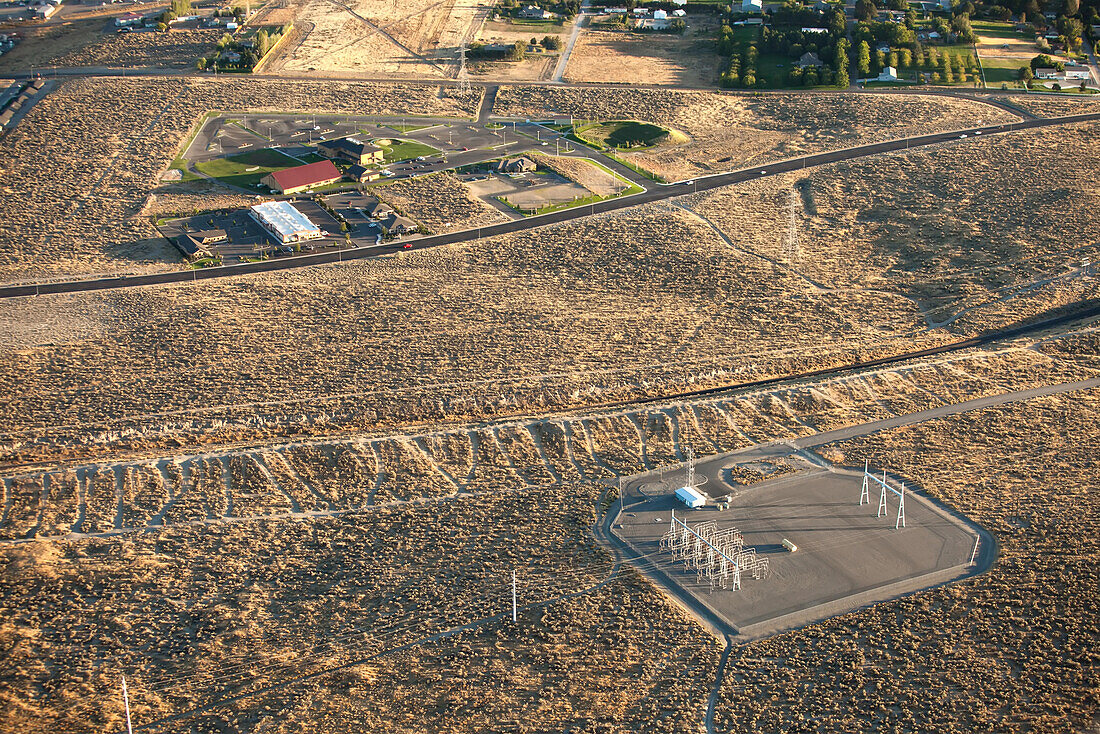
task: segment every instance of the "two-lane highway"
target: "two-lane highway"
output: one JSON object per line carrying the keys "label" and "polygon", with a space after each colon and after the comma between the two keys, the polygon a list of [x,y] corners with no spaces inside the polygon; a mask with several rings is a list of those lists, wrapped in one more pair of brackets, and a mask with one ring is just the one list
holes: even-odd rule
{"label": "two-lane highway", "polygon": [[94,291],[215,279],[378,257],[406,249],[422,249],[477,240],[483,238],[529,230],[658,201],[831,163],[956,141],[962,143],[988,136],[1039,128],[1100,120],[1100,112],[1055,118],[1029,119],[1016,122],[897,139],[795,158],[731,172],[716,174],[678,183],[655,186],[641,193],[603,201],[589,205],[478,228],[431,236],[410,242],[366,248],[283,257],[265,261],[194,270],[174,271],[143,275],[18,285],[0,287],[0,298]]}

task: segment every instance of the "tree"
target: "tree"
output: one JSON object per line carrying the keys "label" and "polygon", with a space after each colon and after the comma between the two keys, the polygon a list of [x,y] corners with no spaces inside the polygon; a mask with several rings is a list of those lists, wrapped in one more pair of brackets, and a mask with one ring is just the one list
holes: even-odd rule
{"label": "tree", "polygon": [[1067,17],[1071,17],[1078,14],[1080,7],[1079,0],[1065,0],[1063,5],[1062,14]]}
{"label": "tree", "polygon": [[271,42],[270,37],[267,31],[262,28],[256,35],[255,39],[256,49],[258,54],[261,58],[268,53],[271,47]]}
{"label": "tree", "polygon": [[855,18],[859,21],[869,21],[876,17],[878,10],[873,0],[856,0],[855,9]]}
{"label": "tree", "polygon": [[860,41],[857,51],[857,65],[860,75],[864,77],[869,76],[870,72],[870,51],[869,44],[865,41]]}
{"label": "tree", "polygon": [[835,85],[839,88],[844,89],[850,86],[850,78],[847,69],[839,69],[836,74]]}
{"label": "tree", "polygon": [[542,40],[541,45],[548,50],[556,51],[562,49],[562,42],[559,36],[551,36],[547,35]]}
{"label": "tree", "polygon": [[170,9],[176,17],[191,15],[191,4],[190,0],[171,0]]}
{"label": "tree", "polygon": [[951,26],[952,30],[956,35],[958,40],[965,43],[974,43],[976,38],[971,25],[970,16],[966,13],[953,18]]}
{"label": "tree", "polygon": [[1029,67],[1021,67],[1018,71],[1018,77],[1022,82],[1027,83],[1031,81],[1034,77],[1033,70]]}
{"label": "tree", "polygon": [[1011,19],[1013,12],[1006,7],[1001,5],[993,5],[986,10],[986,15],[991,19],[999,21],[1007,21]]}
{"label": "tree", "polygon": [[913,65],[913,59],[911,51],[906,48],[901,50],[899,54],[898,63],[899,66],[905,68],[911,68]]}

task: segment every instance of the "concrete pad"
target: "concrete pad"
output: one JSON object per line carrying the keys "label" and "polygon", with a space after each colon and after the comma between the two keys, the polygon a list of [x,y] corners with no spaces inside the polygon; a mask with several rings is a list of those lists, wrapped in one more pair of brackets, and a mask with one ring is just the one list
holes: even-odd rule
{"label": "concrete pad", "polygon": [[[747,640],[850,611],[863,606],[977,573],[992,562],[993,539],[977,526],[909,488],[905,493],[905,526],[895,530],[899,501],[891,492],[887,496],[888,510],[884,517],[876,517],[881,490],[872,483],[869,503],[859,506],[863,473],[814,466],[795,457],[786,459],[801,470],[747,486],[728,483],[728,469],[746,458],[728,455],[698,465],[702,491],[715,499],[733,493],[729,509],[719,510],[714,502],[692,511],[672,497],[673,490],[687,481],[684,470],[665,473],[662,481],[651,475],[624,480],[625,508],[612,523],[612,534],[628,548],[638,567],[722,631]],[[692,526],[713,519],[720,529],[736,528],[743,533],[745,545],[769,561],[769,576],[760,580],[743,573],[741,590],[716,588],[659,547],[661,537],[669,530],[672,513]],[[974,567],[969,563],[979,536],[983,547]],[[798,546],[794,554],[782,546],[784,538]],[[888,482],[896,488],[900,483],[895,477]]]}

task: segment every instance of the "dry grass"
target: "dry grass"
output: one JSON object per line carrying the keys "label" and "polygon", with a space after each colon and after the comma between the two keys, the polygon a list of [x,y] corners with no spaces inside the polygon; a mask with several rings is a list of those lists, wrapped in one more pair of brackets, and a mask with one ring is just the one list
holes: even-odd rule
{"label": "dry grass", "polygon": [[54,59],[70,54],[77,54],[104,39],[105,19],[97,19],[71,22],[28,25],[19,29],[26,37],[9,52],[0,57],[0,72],[19,72],[24,73],[29,69],[50,65]]}
{"label": "dry grass", "polygon": [[0,190],[4,195],[4,223],[0,230],[0,281],[105,272],[134,272],[161,268],[179,258],[141,213],[160,176],[188,132],[205,110],[305,110],[355,114],[422,112],[463,115],[477,109],[478,97],[439,97],[437,88],[426,85],[397,86],[350,83],[282,82],[259,79],[100,79],[67,82],[36,104],[24,121],[0,142],[0,149],[6,162],[0,174]]}
{"label": "dry grass", "polygon": [[704,92],[622,89],[563,89],[514,86],[501,89],[495,109],[498,114],[540,115],[550,111],[592,120],[637,119],[675,128],[691,136],[688,144],[626,154],[630,160],[670,180],[680,180],[704,173],[733,169],[752,164],[858,144],[984,123],[1018,120],[1001,109],[986,104],[943,97],[909,95],[895,96],[814,93],[753,94],[743,95]]}
{"label": "dry grass", "polygon": [[508,220],[504,215],[471,195],[465,184],[450,172],[405,179],[372,188],[372,193],[406,215],[423,224],[432,233],[440,233],[487,225]]}
{"label": "dry grass", "polygon": [[[5,477],[0,538],[17,539],[131,531],[147,527],[314,512],[332,514],[424,498],[431,499],[597,480],[602,481],[683,460],[689,446],[699,455],[724,452],[779,438],[789,438],[1017,389],[1076,380],[1095,374],[1096,363],[1082,360],[1080,337],[1043,344],[1053,357],[1020,346],[838,378],[824,383],[645,407],[455,425],[394,433],[374,431],[188,454],[172,453],[174,443],[219,439],[259,440],[285,430],[299,404],[256,405],[247,419],[218,418],[212,427],[201,409],[191,414],[192,421],[159,425],[131,420],[100,423],[101,433],[81,436],[87,429],[70,426],[65,434],[31,434],[50,439],[54,454],[16,440],[24,458],[62,459],[77,447],[83,456],[118,448],[116,435],[125,434],[124,447],[142,457],[89,464],[71,460],[49,470],[15,471]],[[503,384],[472,387],[463,392],[438,392],[439,406],[428,405],[423,392],[393,392],[384,406],[395,422],[440,411],[472,411],[471,402],[483,402],[487,413],[495,412],[489,388],[510,389],[507,410],[562,401],[568,383],[538,387]],[[343,402],[320,399],[308,402],[318,413],[303,415],[329,431],[366,423],[353,398]],[[710,378],[735,379],[737,375],[715,369]],[[671,368],[654,365],[650,379]],[[361,405],[373,407],[376,402],[353,395]],[[84,446],[73,446],[72,433],[83,439]],[[604,383],[622,375],[602,374]],[[33,337],[16,329],[16,337]]]}
{"label": "dry grass", "polygon": [[[684,36],[651,33],[647,34],[589,30],[582,33],[570,57],[564,77],[568,82],[612,82],[630,84],[642,79],[647,84],[663,84],[692,87],[713,87],[716,83],[723,60],[715,53],[713,28],[694,28]],[[693,26],[699,21],[692,21]]]}
{"label": "dry grass", "polygon": [[991,571],[965,583],[934,589],[735,649],[716,713],[719,731],[797,729],[806,721],[826,730],[964,732],[989,730],[1051,732],[1084,730],[1096,721],[1098,674],[1095,647],[1100,635],[1095,557],[1100,519],[1090,498],[1097,490],[1096,424],[1100,416],[1100,394],[1096,390],[954,417],[834,446],[825,454],[834,461],[871,459],[910,479],[992,531],[997,536],[999,557]]}
{"label": "dry grass", "polygon": [[[613,569],[588,535],[603,490],[591,481],[681,459],[686,449],[721,451],[829,427],[1077,375],[1064,366],[1025,348],[760,394],[569,420],[548,419],[481,429],[480,445],[460,433],[297,446],[53,477],[51,492],[83,499],[85,531],[108,530],[113,517],[138,526],[170,495],[165,528],[138,534],[0,546],[0,637],[13,672],[0,685],[5,729],[89,731],[119,726],[115,674],[126,671],[139,725],[179,711],[184,719],[153,729],[252,730],[290,731],[338,720],[364,731],[477,731],[505,724],[516,731],[561,730],[584,723],[609,731],[698,732],[718,657],[714,640],[629,574],[600,587]],[[829,460],[850,463],[868,455],[981,521],[1002,539],[1002,558],[992,573],[962,585],[929,591],[735,649],[718,708],[719,730],[792,728],[807,715],[830,730],[901,729],[973,731],[1003,722],[1056,730],[1090,715],[1096,673],[1087,656],[1097,632],[1090,556],[1095,553],[1095,514],[1065,495],[1094,489],[1080,480],[1096,473],[1089,442],[1100,410],[1100,393],[1083,399],[1057,398],[958,417],[828,448]],[[522,611],[519,627],[498,619],[469,632],[425,645],[426,636],[507,611],[509,569],[520,569],[520,605],[540,603],[570,592],[579,596]],[[53,506],[41,516],[42,527],[63,527],[75,505]],[[330,506],[345,515],[241,520],[254,513],[324,512]],[[1047,425],[1079,426],[1079,431],[1049,446]],[[17,480],[4,505],[20,510],[23,494]],[[458,489],[446,479],[468,472],[478,479]],[[433,486],[440,501],[412,503]],[[523,489],[541,480],[562,483],[559,488]],[[121,504],[113,493],[121,477],[126,491]],[[415,648],[377,656],[414,640]],[[1066,354],[1087,346],[1068,339]],[[1060,645],[1042,645],[1056,631]],[[374,465],[384,455],[401,463]]]}

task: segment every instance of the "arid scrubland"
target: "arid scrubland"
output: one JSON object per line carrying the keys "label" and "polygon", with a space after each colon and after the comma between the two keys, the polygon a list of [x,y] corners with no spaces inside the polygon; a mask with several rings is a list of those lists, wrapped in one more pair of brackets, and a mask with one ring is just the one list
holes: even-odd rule
{"label": "arid scrubland", "polygon": [[[83,459],[123,452],[344,431],[369,431],[562,409],[822,368],[952,340],[1095,295],[1096,279],[1059,278],[1088,243],[1068,239],[1075,221],[1084,229],[1093,206],[1084,171],[1052,142],[1032,144],[1027,155],[1008,137],[829,168],[791,176],[506,237],[367,262],[188,285],[13,302],[5,317],[17,335],[0,370],[7,385],[0,431],[6,463]],[[796,194],[799,252],[787,256],[788,192]],[[1060,189],[1040,197],[1027,191],[1029,176],[1059,174]],[[999,156],[1012,174],[993,179],[983,156]],[[950,181],[937,183],[932,172],[961,159],[964,164]],[[73,322],[53,338],[51,324]],[[1060,211],[1059,221],[1039,213],[1046,208]],[[1025,195],[1033,209],[1015,207]]]}
{"label": "arid scrubland", "polygon": [[38,102],[21,124],[0,141],[0,150],[6,162],[0,172],[0,190],[4,195],[4,223],[0,229],[0,280],[7,281],[106,272],[134,272],[172,267],[180,258],[142,213],[148,197],[190,129],[207,110],[310,110],[353,114],[403,112],[468,115],[476,108],[481,90],[466,97],[439,96],[439,88],[431,85],[388,85],[352,83],[284,82],[259,79],[92,79],[67,82]]}
{"label": "arid scrubland", "polygon": [[[630,573],[623,575],[589,535],[603,487],[585,484],[503,497],[461,498],[442,503],[412,504],[340,518],[201,525],[130,537],[4,547],[0,631],[8,672],[0,683],[0,730],[92,732],[122,725],[115,674],[126,669],[135,723],[154,731],[238,731],[258,725],[269,731],[318,730],[321,722],[340,717],[341,726],[373,731],[470,731],[525,707],[540,711],[527,730],[539,730],[551,721],[566,729],[580,721],[619,722],[637,731],[695,731],[719,655],[717,643]],[[511,570],[519,570],[520,624],[509,622]],[[494,617],[484,627],[437,643],[428,636]],[[191,709],[243,694],[231,703],[195,713]],[[423,643],[407,651],[390,652],[408,643]],[[154,723],[179,713],[181,720]]]}
{"label": "arid scrubland", "polygon": [[165,33],[141,32],[118,35],[110,33],[82,48],[61,53],[49,59],[47,63],[56,66],[93,66],[100,67],[193,69],[198,58],[210,54],[225,31],[217,29],[194,29],[190,30],[175,30]]}
{"label": "arid scrubland", "polygon": [[830,461],[855,463],[867,458],[917,482],[924,490],[982,524],[997,537],[999,558],[988,573],[948,587],[936,588],[734,649],[716,710],[716,731],[781,730],[974,732],[979,731],[1079,732],[1093,726],[1098,714],[1100,611],[1096,557],[1100,549],[1100,516],[1090,497],[1100,490],[1095,438],[1100,412],[1100,392],[1092,390],[952,417],[836,445],[821,451]]}
{"label": "arid scrubland", "polygon": [[979,102],[942,96],[823,94],[737,94],[665,90],[560,88],[511,86],[500,89],[495,108],[496,113],[529,116],[545,115],[549,111],[588,120],[638,119],[672,127],[687,134],[692,140],[682,145],[622,154],[629,160],[671,181],[706,173],[729,170],[774,160],[853,145],[984,124],[1015,121],[1019,118],[1000,108]]}
{"label": "arid scrubland", "polygon": [[[807,291],[886,293],[915,300],[930,325],[948,325],[972,333],[1095,295],[1098,284],[1081,267],[1084,258],[1100,259],[1100,249],[1093,235],[1100,194],[1095,185],[1100,149],[1100,124],[1083,123],[1054,129],[1022,132],[944,145],[934,149],[856,160],[719,190],[682,201],[682,206],[704,217],[732,239],[734,245],[777,263],[802,277]],[[792,196],[798,232],[796,262],[790,258],[788,237]]]}
{"label": "arid scrubland", "polygon": [[453,173],[445,172],[431,175],[398,180],[382,186],[372,187],[371,193],[425,226],[433,234],[454,231],[506,221],[507,217],[472,195],[464,184]]}
{"label": "arid scrubland", "polygon": [[1084,95],[1071,97],[1063,96],[1015,95],[1005,100],[1014,106],[1040,117],[1055,117],[1096,112],[1100,107],[1100,101],[1091,96]]}
{"label": "arid scrubland", "polygon": [[[1058,349],[1059,339],[1043,343],[1044,352],[1058,352],[1057,358],[1022,346],[939,359],[806,385],[620,409],[525,418],[397,433],[363,433],[193,453],[154,453],[167,442],[199,441],[212,435],[224,440],[268,437],[286,428],[286,422],[246,420],[212,427],[198,421],[164,424],[157,434],[132,434],[114,444],[106,436],[119,436],[118,429],[102,434],[103,446],[80,447],[83,452],[128,449],[140,457],[93,463],[73,462],[46,470],[11,470],[3,476],[3,512],[0,516],[0,539],[14,540],[80,534],[105,534],[212,521],[312,514],[331,515],[412,501],[519,491],[532,487],[604,481],[685,460],[689,448],[702,457],[777,439],[789,439],[854,424],[893,417],[1007,391],[1080,380],[1096,375],[1096,365],[1069,361],[1088,331]],[[408,413],[390,418],[394,422],[414,417],[417,403],[394,396],[389,409]],[[350,408],[346,423],[364,418]],[[330,413],[329,431],[337,428],[337,414]],[[470,394],[447,397],[456,403]]]}

